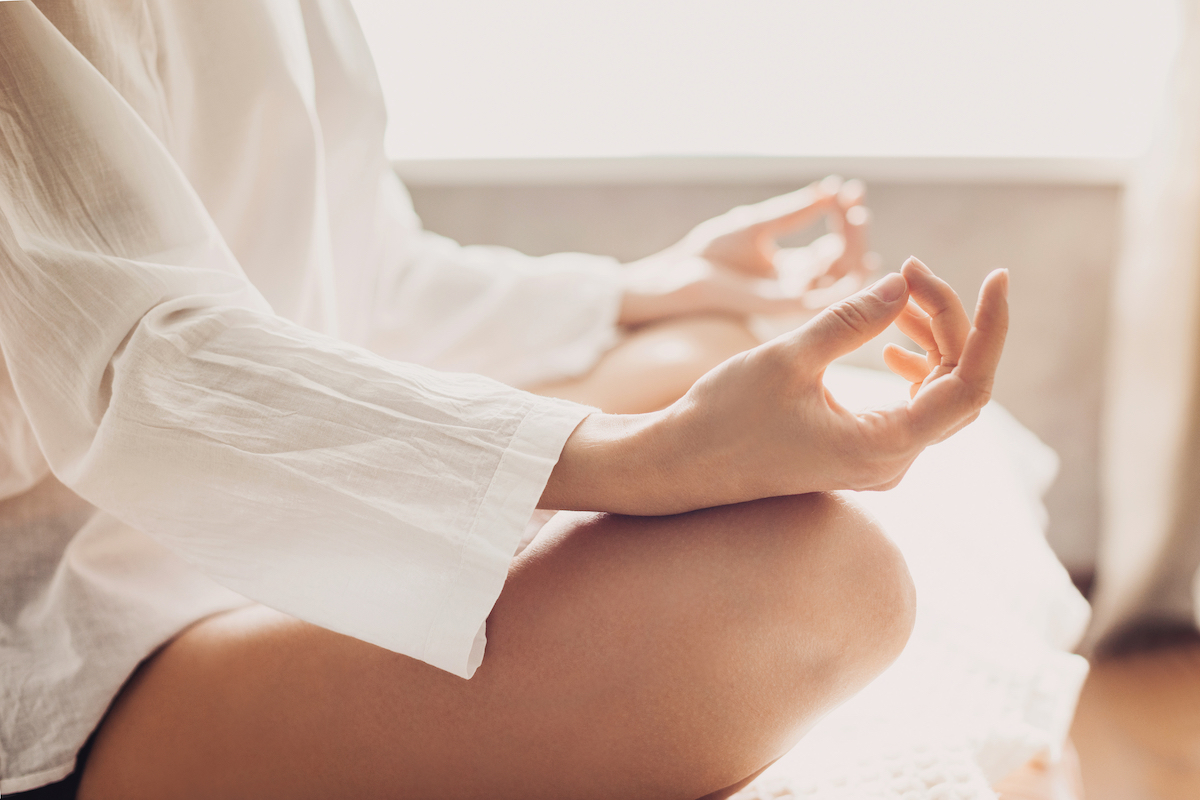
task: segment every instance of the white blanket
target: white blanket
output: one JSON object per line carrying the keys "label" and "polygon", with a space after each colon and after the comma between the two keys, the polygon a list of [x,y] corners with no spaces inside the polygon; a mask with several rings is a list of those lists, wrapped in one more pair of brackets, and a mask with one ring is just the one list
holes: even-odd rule
{"label": "white blanket", "polygon": [[[900,486],[889,492],[858,495],[904,551],[918,591],[917,623],[909,644],[896,663],[865,690],[821,721],[803,740],[737,797],[879,800],[989,800],[996,797],[990,787],[1035,755],[1057,758],[1067,733],[1088,664],[1071,652],[1088,621],[1089,609],[1044,540],[1046,514],[1040,498],[1057,472],[1057,456],[998,405],[991,404],[974,424],[920,456]],[[836,366],[826,377],[834,396],[848,408],[874,406],[905,398],[908,384],[882,373]]]}

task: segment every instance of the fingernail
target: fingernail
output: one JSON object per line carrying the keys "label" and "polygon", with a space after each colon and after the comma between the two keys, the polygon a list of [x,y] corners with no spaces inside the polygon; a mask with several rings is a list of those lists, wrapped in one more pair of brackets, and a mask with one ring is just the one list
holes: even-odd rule
{"label": "fingernail", "polygon": [[894,302],[903,296],[907,288],[906,281],[900,273],[893,272],[888,274],[870,287],[869,292],[881,300],[888,303]]}
{"label": "fingernail", "polygon": [[920,270],[928,274],[932,274],[932,272],[921,260],[914,256],[910,256],[906,261],[906,263],[911,263]]}

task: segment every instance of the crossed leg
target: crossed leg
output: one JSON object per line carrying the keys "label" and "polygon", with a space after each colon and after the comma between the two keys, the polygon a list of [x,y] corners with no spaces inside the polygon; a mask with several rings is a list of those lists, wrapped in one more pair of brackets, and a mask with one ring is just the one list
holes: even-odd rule
{"label": "crossed leg", "polygon": [[[861,688],[900,652],[912,627],[913,591],[903,559],[873,521],[840,495],[812,495],[774,499],[659,518],[559,513],[517,559],[488,622],[488,647],[483,666],[466,682],[418,662],[257,606],[210,618],[185,631],[145,665],[120,696],[100,729],[83,778],[80,800],[156,798],[391,797],[420,798],[725,798],[786,750],[823,714]],[[755,342],[735,320],[702,317],[643,328],[605,358],[592,376],[542,389],[622,412],[666,405],[711,367]]]}
{"label": "crossed leg", "polygon": [[698,798],[738,784],[787,750],[820,716],[861,688],[901,651],[912,625],[914,597],[903,559],[874,523],[842,496],[809,495],[767,500],[658,519],[560,513],[517,560],[488,622],[488,652],[475,677],[466,682],[424,664],[255,606],[212,618],[185,631],[146,665],[118,700],[101,729],[83,779],[80,798],[388,798]]}
{"label": "crossed leg", "polygon": [[643,326],[628,334],[623,341],[607,353],[591,371],[584,376],[532,387],[533,392],[596,406],[608,413],[638,413],[663,408],[682,396],[704,374],[732,356],[756,346],[759,342],[745,326],[735,318],[717,315],[699,315],[673,319]]}

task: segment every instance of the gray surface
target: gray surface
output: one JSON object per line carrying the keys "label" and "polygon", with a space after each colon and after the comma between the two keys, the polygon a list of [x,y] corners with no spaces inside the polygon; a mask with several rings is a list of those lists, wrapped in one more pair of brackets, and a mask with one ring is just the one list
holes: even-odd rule
{"label": "gray surface", "polygon": [[[995,390],[997,399],[1060,454],[1063,469],[1047,500],[1051,515],[1050,542],[1070,569],[1087,572],[1093,565],[1099,523],[1098,430],[1109,280],[1116,253],[1121,191],[1111,186],[1065,186],[875,183],[870,188],[869,204],[874,212],[873,243],[888,269],[896,269],[907,255],[914,253],[949,280],[972,305],[981,279],[991,268],[1006,267],[1011,270],[1012,329]],[[627,260],[649,254],[675,241],[695,223],[734,206],[793,189],[797,185],[733,184],[714,186],[419,186],[411,188],[416,206],[428,228],[466,243],[504,244],[535,255],[568,250],[610,254]],[[868,364],[877,360],[873,350],[862,357]]]}

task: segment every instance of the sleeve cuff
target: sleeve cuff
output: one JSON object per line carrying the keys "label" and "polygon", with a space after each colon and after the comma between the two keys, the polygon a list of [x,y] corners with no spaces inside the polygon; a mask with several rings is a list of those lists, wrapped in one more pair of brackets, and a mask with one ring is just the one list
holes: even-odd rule
{"label": "sleeve cuff", "polygon": [[583,419],[598,409],[556,399],[537,398],[517,429],[499,463],[473,521],[462,554],[462,558],[437,616],[433,621],[421,660],[466,679],[471,677],[482,661],[486,644],[486,621],[504,585],[510,563],[566,441]]}

